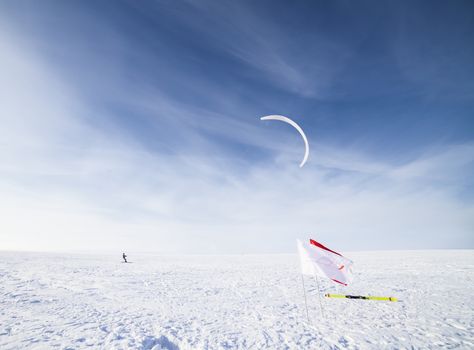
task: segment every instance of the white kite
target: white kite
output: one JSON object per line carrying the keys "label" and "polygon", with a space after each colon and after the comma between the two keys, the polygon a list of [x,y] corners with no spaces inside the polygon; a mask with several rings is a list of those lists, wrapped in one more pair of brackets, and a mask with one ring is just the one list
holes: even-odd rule
{"label": "white kite", "polygon": [[280,121],[285,122],[291,125],[299,132],[303,139],[305,144],[305,153],[303,159],[299,165],[300,169],[306,162],[308,158],[309,154],[309,146],[308,141],[305,134],[299,125],[295,122],[289,118],[284,116],[278,115],[268,115],[270,116],[266,116],[259,118],[262,120],[276,120]]}
{"label": "white kite", "polygon": [[307,275],[315,275],[328,278],[335,282],[347,286],[351,281],[352,283],[353,275],[352,268],[353,262],[340,254],[326,247],[320,243],[311,239],[310,239],[308,243],[297,240],[298,249],[300,258],[302,274]]}

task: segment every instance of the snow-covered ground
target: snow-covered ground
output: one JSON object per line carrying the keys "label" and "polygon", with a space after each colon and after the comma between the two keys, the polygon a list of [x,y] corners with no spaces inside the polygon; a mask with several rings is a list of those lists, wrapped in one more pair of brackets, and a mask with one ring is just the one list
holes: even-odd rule
{"label": "snow-covered ground", "polygon": [[305,278],[308,295],[310,323],[306,318],[301,278],[297,255],[176,256],[144,255],[129,254],[130,264],[121,263],[120,251],[117,255],[78,255],[0,252],[0,349],[235,349],[328,349],[351,348],[369,349],[474,348],[474,251],[439,251],[430,251],[347,253],[355,262],[355,279],[350,287],[337,286],[330,282],[321,282],[321,294],[338,291],[353,294],[392,296],[400,298],[398,303],[388,302],[321,298],[325,317],[320,312],[315,279]]}

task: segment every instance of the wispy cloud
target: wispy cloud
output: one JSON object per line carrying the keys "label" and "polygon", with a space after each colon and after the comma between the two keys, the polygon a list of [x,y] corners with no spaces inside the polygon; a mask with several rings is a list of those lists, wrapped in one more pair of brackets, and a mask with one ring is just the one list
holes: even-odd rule
{"label": "wispy cloud", "polygon": [[260,10],[254,6],[241,2],[224,1],[217,3],[207,3],[189,2],[173,13],[183,26],[191,29],[198,39],[205,41],[217,49],[230,55],[251,70],[247,72],[242,68],[241,74],[256,75],[266,80],[269,84],[286,91],[306,97],[322,98],[327,95],[334,81],[335,76],[344,66],[351,53],[348,48],[334,41],[327,40],[324,36],[313,33],[308,38],[314,43],[310,47],[299,45],[301,40],[296,33],[280,23],[270,20],[271,12]]}
{"label": "wispy cloud", "polygon": [[[393,11],[399,14],[396,29],[394,36],[390,41],[391,48],[394,54],[395,61],[405,79],[414,83],[417,92],[431,101],[440,100],[460,101],[473,99],[474,81],[465,78],[474,74],[474,51],[468,39],[472,36],[472,19],[469,14],[470,10],[462,11],[462,3],[452,7],[448,6],[433,9],[433,15],[425,16],[427,8],[419,4],[408,9],[404,6],[394,7]],[[456,17],[455,21],[445,20],[450,17]]]}
{"label": "wispy cloud", "polygon": [[[10,30],[0,32],[0,102],[0,213],[0,249],[88,250],[153,250],[165,252],[264,252],[292,251],[294,238],[309,235],[336,244],[344,249],[457,247],[473,247],[474,207],[471,200],[466,201],[461,192],[472,184],[473,144],[468,142],[456,145],[438,146],[401,164],[396,164],[388,158],[376,160],[363,150],[348,146],[340,147],[309,138],[312,149],[309,163],[301,170],[297,165],[302,154],[302,145],[297,134],[283,125],[259,122],[258,107],[243,105],[211,83],[202,83],[193,76],[187,83],[196,84],[202,96],[213,96],[217,103],[201,104],[145,80],[124,85],[120,73],[105,72],[108,83],[95,71],[100,88],[94,89],[95,99],[83,90],[81,84],[71,84],[69,76],[34,49],[29,41]],[[294,63],[284,47],[270,39],[284,34],[272,24],[262,22],[243,7],[229,4],[230,8],[199,9],[202,19],[218,18],[212,30],[206,30],[200,21],[190,21],[210,38],[219,27],[235,40],[229,42],[216,38],[216,45],[266,74],[284,87],[304,95],[317,95],[321,93],[302,65]],[[155,65],[165,81],[173,75],[159,59]],[[237,19],[228,21],[221,12],[232,11]],[[149,62],[154,56],[146,51],[141,53],[143,61]]]}

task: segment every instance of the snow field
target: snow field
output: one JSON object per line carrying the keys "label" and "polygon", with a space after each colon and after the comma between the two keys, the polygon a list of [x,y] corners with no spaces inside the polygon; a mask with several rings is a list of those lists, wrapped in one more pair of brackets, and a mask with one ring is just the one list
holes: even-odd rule
{"label": "snow field", "polygon": [[[310,322],[306,318],[298,256],[293,255],[173,256],[129,253],[130,264],[121,263],[121,251],[116,255],[80,255],[0,252],[0,349],[302,349],[474,349],[474,250],[424,251],[346,253],[354,262],[355,281],[347,288],[328,281],[320,281],[324,318],[319,307],[316,279],[305,276]],[[322,296],[327,293],[394,296],[402,300],[397,303],[377,301],[327,299]]]}

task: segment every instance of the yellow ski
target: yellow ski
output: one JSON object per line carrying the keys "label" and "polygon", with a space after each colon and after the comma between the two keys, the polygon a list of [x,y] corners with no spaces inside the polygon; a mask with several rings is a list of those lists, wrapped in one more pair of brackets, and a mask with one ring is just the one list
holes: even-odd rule
{"label": "yellow ski", "polygon": [[369,296],[357,296],[351,295],[333,294],[325,294],[325,297],[334,298],[341,298],[354,299],[371,300],[375,300],[386,301],[397,302],[398,300],[397,298],[393,297],[389,297]]}

